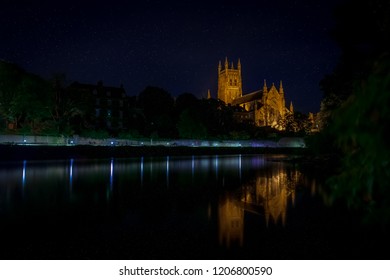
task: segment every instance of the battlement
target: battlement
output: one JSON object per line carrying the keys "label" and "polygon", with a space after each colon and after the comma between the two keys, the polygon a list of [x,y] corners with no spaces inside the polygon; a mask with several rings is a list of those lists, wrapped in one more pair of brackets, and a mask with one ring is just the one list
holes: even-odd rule
{"label": "battlement", "polygon": [[233,100],[242,97],[242,89],[241,68],[241,64],[239,59],[235,69],[232,61],[229,68],[229,63],[227,58],[225,58],[224,68],[220,60],[218,67],[218,99],[222,100],[227,104],[232,104]]}

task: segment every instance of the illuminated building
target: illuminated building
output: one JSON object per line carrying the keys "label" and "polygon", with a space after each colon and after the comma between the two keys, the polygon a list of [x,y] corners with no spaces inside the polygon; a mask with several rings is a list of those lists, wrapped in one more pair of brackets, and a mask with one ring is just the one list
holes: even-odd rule
{"label": "illuminated building", "polygon": [[217,95],[219,99],[230,105],[240,105],[244,110],[240,112],[236,112],[235,117],[239,120],[249,120],[253,122],[258,126],[270,126],[280,130],[284,129],[285,118],[289,114],[293,114],[293,106],[291,102],[289,109],[285,105],[285,95],[282,83],[280,80],[279,89],[277,89],[273,82],[269,88],[264,79],[264,84],[262,89],[246,94],[242,94],[241,62],[238,59],[237,68],[234,68],[233,62],[230,67],[227,57],[225,61],[223,68],[220,60],[218,70],[218,91]]}
{"label": "illuminated building", "polygon": [[218,99],[222,100],[227,104],[231,104],[235,100],[242,97],[242,91],[241,68],[241,64],[239,59],[236,70],[232,62],[230,69],[229,67],[227,57],[225,60],[224,68],[222,68],[221,61],[219,62],[218,71]]}

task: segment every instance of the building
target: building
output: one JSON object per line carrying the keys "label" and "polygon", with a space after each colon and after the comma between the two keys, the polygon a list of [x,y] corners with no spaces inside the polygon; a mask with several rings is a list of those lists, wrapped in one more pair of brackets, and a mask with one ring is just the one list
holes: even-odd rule
{"label": "building", "polygon": [[279,130],[285,129],[285,119],[288,114],[293,114],[293,106],[290,102],[290,108],[285,107],[285,95],[282,83],[280,80],[279,89],[277,89],[273,82],[269,88],[264,79],[264,84],[262,89],[246,94],[242,95],[241,63],[238,59],[237,68],[231,63],[230,69],[228,60],[226,57],[223,69],[220,60],[218,67],[218,98],[227,104],[240,106],[245,109],[235,114],[236,119],[243,121],[244,120],[250,120],[258,126],[270,126]]}
{"label": "building", "polygon": [[228,63],[227,57],[225,60],[224,68],[222,68],[221,61],[219,62],[218,71],[218,99],[222,100],[227,104],[232,104],[233,101],[241,97],[242,97],[242,89],[241,68],[241,64],[239,59],[236,70],[232,62],[230,69]]}
{"label": "building", "polygon": [[102,129],[106,129],[112,131],[118,131],[126,128],[126,121],[128,109],[128,99],[125,90],[122,85],[120,87],[104,86],[102,81],[100,81],[96,84],[84,84],[77,82],[72,83],[67,90],[83,95],[88,96],[89,100],[93,103],[93,118],[95,128]]}

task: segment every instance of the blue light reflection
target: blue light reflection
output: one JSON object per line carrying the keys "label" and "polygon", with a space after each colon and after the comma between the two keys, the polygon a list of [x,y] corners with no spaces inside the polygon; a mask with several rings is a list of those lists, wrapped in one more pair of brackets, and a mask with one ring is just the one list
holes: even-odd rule
{"label": "blue light reflection", "polygon": [[70,191],[72,191],[73,185],[73,167],[74,159],[70,159],[69,175],[69,185]]}
{"label": "blue light reflection", "polygon": [[22,185],[23,189],[24,189],[26,182],[26,165],[27,161],[25,159],[23,162],[22,180]]}
{"label": "blue light reflection", "polygon": [[141,157],[140,169],[140,173],[141,187],[143,184],[144,168],[144,157]]}
{"label": "blue light reflection", "polygon": [[167,156],[166,163],[166,183],[168,187],[169,185],[169,156]]}
{"label": "blue light reflection", "polygon": [[113,179],[114,163],[114,159],[111,159],[110,166],[110,188],[111,192],[113,188]]}

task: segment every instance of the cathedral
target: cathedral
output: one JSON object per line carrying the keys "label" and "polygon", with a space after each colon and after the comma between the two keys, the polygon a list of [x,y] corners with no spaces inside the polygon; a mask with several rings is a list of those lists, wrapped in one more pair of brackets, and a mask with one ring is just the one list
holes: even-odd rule
{"label": "cathedral", "polygon": [[279,89],[273,84],[268,88],[265,79],[264,84],[262,89],[246,94],[242,94],[241,62],[238,59],[237,68],[235,68],[232,61],[230,68],[228,60],[226,57],[225,61],[223,68],[220,60],[218,70],[218,98],[228,104],[233,105],[239,105],[243,110],[235,113],[235,117],[239,120],[243,121],[245,120],[254,122],[258,126],[270,126],[279,130],[284,130],[286,116],[293,113],[293,106],[290,102],[290,107],[286,109],[285,102],[285,95],[282,83],[280,80]]}

